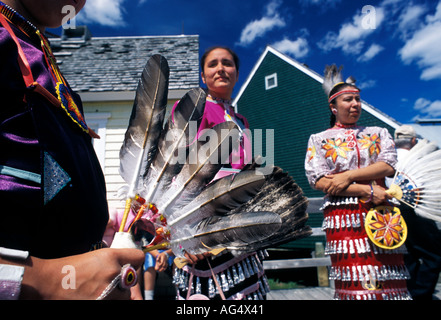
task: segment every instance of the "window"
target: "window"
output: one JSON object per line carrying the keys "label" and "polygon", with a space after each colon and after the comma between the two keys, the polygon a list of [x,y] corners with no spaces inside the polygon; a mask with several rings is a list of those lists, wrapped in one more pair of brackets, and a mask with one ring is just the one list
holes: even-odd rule
{"label": "window", "polygon": [[269,75],[265,77],[265,89],[268,90],[274,88],[278,86],[277,75],[277,73],[275,73],[270,75]]}

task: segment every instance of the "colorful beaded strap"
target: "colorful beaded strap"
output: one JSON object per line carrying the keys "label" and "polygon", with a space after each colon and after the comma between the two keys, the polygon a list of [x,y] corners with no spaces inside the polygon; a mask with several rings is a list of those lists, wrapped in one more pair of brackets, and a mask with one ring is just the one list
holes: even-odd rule
{"label": "colorful beaded strap", "polygon": [[[65,80],[62,76],[47,40],[39,31],[39,30],[10,7],[0,1],[0,23],[11,36],[17,47],[18,53],[18,62],[26,87],[38,93],[47,99],[52,105],[62,108],[73,122],[77,124],[82,130],[95,139],[100,137],[88,127],[84,118],[74,100]],[[53,96],[49,91],[34,80],[30,66],[25,54],[19,42],[17,37],[9,24],[7,20],[19,28],[24,33],[30,37],[29,34],[33,34],[37,36],[40,42],[41,46],[46,62],[50,69],[52,75],[56,84],[55,89],[58,97]]]}

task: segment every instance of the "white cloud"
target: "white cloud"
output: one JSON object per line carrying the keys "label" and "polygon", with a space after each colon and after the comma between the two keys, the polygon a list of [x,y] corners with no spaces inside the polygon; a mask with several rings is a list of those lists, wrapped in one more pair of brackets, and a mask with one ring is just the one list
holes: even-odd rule
{"label": "white cloud", "polygon": [[419,25],[421,20],[421,16],[425,13],[427,9],[425,6],[421,5],[411,5],[407,7],[403,10],[403,11],[398,19],[398,27],[399,31],[405,35],[409,30],[413,29]]}
{"label": "white cloud", "polygon": [[376,87],[377,83],[377,81],[375,80],[366,80],[359,84],[356,84],[359,89],[363,90],[371,88]]}
{"label": "white cloud", "polygon": [[290,40],[286,38],[273,44],[272,46],[279,51],[280,51],[289,55],[291,55],[297,59],[299,59],[305,57],[309,52],[309,48],[308,41],[305,39],[300,37],[295,40]]}
{"label": "white cloud", "polygon": [[240,40],[240,44],[244,46],[248,45],[254,41],[257,37],[261,37],[267,32],[271,30],[276,27],[284,27],[285,23],[283,19],[278,16],[272,17],[264,17],[259,20],[253,21],[247,25],[241,34]]}
{"label": "white cloud", "polygon": [[126,25],[123,17],[124,13],[123,2],[126,0],[88,0],[86,4],[78,16],[78,21],[81,23],[96,23],[101,25],[114,27]]}
{"label": "white cloud", "polygon": [[415,103],[414,105],[414,109],[420,112],[425,117],[433,118],[441,116],[441,101],[439,100],[433,101],[433,102],[427,99],[423,98],[419,98]]}
{"label": "white cloud", "polygon": [[277,10],[281,5],[284,2],[281,0],[272,0],[268,5],[267,3],[266,10],[266,16],[272,16],[277,15]]}
{"label": "white cloud", "polygon": [[377,44],[372,44],[366,52],[357,59],[357,61],[362,62],[366,62],[371,60],[382,51],[384,50],[384,47],[381,46]]}
{"label": "white cloud", "polygon": [[[114,27],[118,27],[125,26],[126,24],[124,16],[125,15],[124,2],[127,2],[129,0],[88,0],[85,6],[77,16],[79,23],[93,24],[93,23],[105,26]],[[141,6],[148,2],[148,0],[138,0],[138,6]]]}
{"label": "white cloud", "polygon": [[340,0],[299,0],[300,4],[304,6],[315,5],[325,10],[327,8],[332,7],[336,7],[336,5],[342,1]]}
{"label": "white cloud", "polygon": [[281,1],[277,0],[272,0],[266,7],[266,11],[265,15],[261,19],[252,21],[246,25],[241,34],[239,42],[239,45],[246,46],[252,43],[256,38],[261,37],[266,33],[277,27],[281,28],[285,26],[286,24],[285,20],[281,17],[279,15],[277,12],[278,7],[281,5]]}
{"label": "white cloud", "polygon": [[427,19],[428,23],[433,22],[441,20],[441,2],[439,2],[437,6],[435,14],[432,16],[428,16]]}
{"label": "white cloud", "polygon": [[384,12],[383,8],[379,7],[374,9],[371,13],[366,13],[360,12],[353,16],[352,21],[343,24],[338,33],[330,31],[318,44],[319,48],[325,51],[329,51],[335,49],[340,49],[347,54],[360,54],[364,46],[364,40],[376,30],[380,26],[384,19]]}
{"label": "white cloud", "polygon": [[441,43],[441,2],[439,2],[436,11],[434,15],[427,16],[424,25],[416,31],[413,34],[405,43],[399,52],[400,57],[405,64],[410,64],[415,61],[422,70],[420,78],[423,80],[441,79],[441,46],[438,44]]}

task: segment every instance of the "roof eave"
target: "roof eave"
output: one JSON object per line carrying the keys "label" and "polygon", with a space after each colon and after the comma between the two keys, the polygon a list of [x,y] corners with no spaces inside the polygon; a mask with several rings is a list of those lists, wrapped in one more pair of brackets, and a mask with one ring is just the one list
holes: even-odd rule
{"label": "roof eave", "polygon": [[[130,101],[134,101],[136,91],[135,90],[131,91],[109,91],[89,92],[83,91],[85,92],[76,92],[80,95],[83,102],[113,102]],[[182,98],[188,90],[186,89],[173,89],[168,91],[168,100],[177,100]]]}
{"label": "roof eave", "polygon": [[[309,76],[322,84],[324,80],[322,76],[298,62],[292,58],[284,54],[270,46],[267,46],[265,50],[260,57],[250,73],[248,77],[240,89],[236,97],[233,102],[237,113],[237,103],[248,85],[263,61],[267,54],[270,52],[286,62]],[[362,108],[366,111],[373,115],[387,124],[395,129],[401,125],[400,123],[364,101],[362,101]]]}

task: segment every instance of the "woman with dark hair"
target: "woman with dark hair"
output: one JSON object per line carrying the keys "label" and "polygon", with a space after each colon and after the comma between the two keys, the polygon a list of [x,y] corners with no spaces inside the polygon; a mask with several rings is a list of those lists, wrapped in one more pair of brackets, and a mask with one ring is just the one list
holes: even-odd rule
{"label": "woman with dark hair", "polygon": [[[64,14],[62,8],[67,5],[74,6],[76,12],[80,12],[87,0],[42,0],[38,1],[20,0],[2,0],[0,4],[0,106],[0,207],[0,299],[95,299],[100,298],[117,299],[130,298],[129,286],[118,286],[126,280],[135,279],[132,268],[125,267],[129,264],[136,269],[141,267],[143,260],[143,251],[132,249],[124,250],[112,249],[90,250],[100,245],[108,219],[108,210],[104,177],[90,138],[97,137],[85,122],[81,100],[71,89],[59,70],[48,41],[44,34],[45,29],[61,26]],[[133,284],[133,280],[125,284]]]}
{"label": "woman with dark hair", "polygon": [[[331,114],[331,128],[313,135],[309,138],[305,164],[306,175],[311,186],[325,193],[323,229],[326,233],[327,241],[326,252],[331,256],[332,266],[330,270],[330,279],[335,281],[335,299],[410,299],[406,286],[407,271],[404,266],[402,254],[404,249],[400,246],[405,240],[405,225],[399,212],[393,215],[395,209],[389,201],[391,197],[386,191],[384,181],[386,177],[394,174],[397,160],[395,147],[392,137],[385,128],[375,127],[367,127],[356,125],[362,113],[360,91],[355,85],[353,79],[342,82],[340,71],[334,66],[327,68],[323,86],[327,95]],[[377,220],[368,220],[374,213]],[[395,224],[388,222],[391,215]]]}
{"label": "woman with dark hair", "polygon": [[[178,299],[233,299],[237,300],[246,299],[260,300],[264,298],[269,289],[261,261],[265,254],[261,252],[235,256],[231,252],[227,251],[216,256],[206,255],[192,255],[185,253],[189,263],[181,269],[175,269],[174,281],[178,288]],[[251,154],[250,140],[246,137],[246,130],[249,126],[246,118],[234,112],[231,100],[234,87],[238,79],[239,72],[239,60],[237,56],[231,49],[219,46],[208,49],[201,58],[201,73],[202,81],[207,87],[204,113],[198,131],[211,128],[220,123],[227,121],[233,121],[243,132],[242,142],[236,155],[238,160],[221,169],[214,179],[220,178],[238,172],[249,162]]]}

